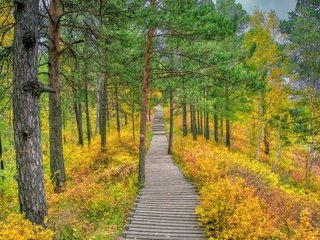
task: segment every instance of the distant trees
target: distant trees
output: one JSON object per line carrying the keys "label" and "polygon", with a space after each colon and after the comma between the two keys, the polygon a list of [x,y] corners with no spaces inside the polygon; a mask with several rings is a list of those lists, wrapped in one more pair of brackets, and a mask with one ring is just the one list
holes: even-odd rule
{"label": "distant trees", "polygon": [[320,122],[319,108],[320,106],[320,58],[319,54],[320,48],[320,21],[319,17],[320,13],[320,5],[319,1],[303,0],[299,0],[297,4],[294,12],[290,13],[290,17],[288,21],[282,23],[282,30],[289,34],[289,54],[293,64],[294,80],[292,83],[298,108],[292,111],[296,133],[299,135],[301,140],[308,144],[309,148],[309,157],[306,163],[306,183],[308,187],[310,184],[313,165],[318,155]]}
{"label": "distant trees", "polygon": [[[244,45],[246,49],[254,48],[253,54],[247,59],[247,63],[254,76],[254,80],[256,81],[256,91],[258,94],[257,104],[255,107],[258,113],[256,155],[256,159],[259,160],[260,156],[261,143],[264,142],[264,153],[270,156],[270,128],[269,123],[270,113],[269,109],[273,101],[277,101],[278,96],[270,95],[270,92],[273,91],[271,83],[273,81],[277,81],[278,85],[274,86],[276,88],[281,86],[281,72],[283,72],[281,68],[284,62],[280,50],[279,46],[275,38],[274,32],[280,32],[276,30],[278,21],[274,12],[270,12],[267,17],[262,11],[256,10],[251,17],[250,25],[251,29],[245,36]],[[283,95],[284,99],[287,96]],[[273,99],[269,98],[272,96]]]}

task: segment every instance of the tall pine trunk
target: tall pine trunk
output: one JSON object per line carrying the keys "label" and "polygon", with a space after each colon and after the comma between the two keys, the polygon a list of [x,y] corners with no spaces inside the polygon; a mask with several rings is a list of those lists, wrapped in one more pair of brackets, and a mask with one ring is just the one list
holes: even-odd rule
{"label": "tall pine trunk", "polygon": [[265,147],[264,151],[266,155],[270,155],[270,139],[269,141],[270,136],[268,135],[270,135],[268,125],[267,127],[267,123],[265,123],[264,132],[264,147]]}
{"label": "tall pine trunk", "polygon": [[273,170],[276,170],[278,167],[280,163],[281,157],[281,146],[282,148],[281,138],[282,122],[281,117],[279,120],[277,132],[277,151],[276,158],[275,162],[273,166]]}
{"label": "tall pine trunk", "polygon": [[115,105],[116,109],[116,121],[117,129],[118,137],[120,137],[121,133],[120,118],[119,102],[118,91],[118,84],[116,84],[115,87],[115,103],[116,107]]}
{"label": "tall pine trunk", "polygon": [[14,136],[16,152],[16,162],[20,209],[31,222],[37,224],[44,226],[48,214],[46,202],[44,183],[44,177],[42,165],[42,155],[40,137],[40,122],[39,99],[41,91],[41,86],[38,81],[37,65],[38,61],[37,57],[40,23],[39,0],[26,0],[22,2],[15,2],[16,6],[14,15],[15,19],[14,40],[14,47],[13,56],[14,60],[13,69],[13,118]]}
{"label": "tall pine trunk", "polygon": [[87,133],[88,145],[92,144],[91,143],[91,131],[90,116],[89,105],[88,82],[88,76],[85,76],[85,104],[86,110],[85,108],[86,120],[86,125]]}
{"label": "tall pine trunk", "polygon": [[100,94],[100,126],[101,146],[101,150],[102,152],[106,152],[107,142],[107,81],[106,76],[104,73],[101,85]]}
{"label": "tall pine trunk", "polygon": [[104,89],[105,93],[104,92],[105,96],[105,108],[106,118],[107,128],[107,132],[110,132],[110,116],[109,101],[108,83],[106,80],[106,84],[104,88],[105,90]]}
{"label": "tall pine trunk", "polygon": [[[204,122],[205,122],[204,126],[205,130],[204,132],[204,136],[206,140],[209,140],[210,136],[209,121],[209,112],[207,108],[205,111]],[[205,96],[205,100],[207,104],[208,98],[208,89],[206,85],[204,94]]]}
{"label": "tall pine trunk", "polygon": [[197,135],[196,122],[196,118],[195,107],[192,105],[190,105],[191,117],[192,122],[191,123],[191,128],[192,132],[193,140],[197,140]]}
{"label": "tall pine trunk", "polygon": [[148,121],[151,121],[151,114],[152,110],[151,99],[151,93],[149,89],[149,94],[148,109]]}
{"label": "tall pine trunk", "polygon": [[101,83],[102,83],[104,78],[104,74],[102,73],[100,73],[100,76],[96,83],[96,87],[95,85],[96,91],[96,100],[97,104],[96,109],[96,121],[94,135],[95,137],[99,132],[100,134],[100,121],[101,123],[100,114],[100,106],[101,100],[100,102],[101,92]]}
{"label": "tall pine trunk", "polygon": [[78,134],[78,144],[82,146],[84,145],[83,131],[82,116],[82,108],[81,103],[78,103],[74,102],[74,108],[76,119]]}
{"label": "tall pine trunk", "polygon": [[263,95],[262,104],[262,108],[263,114],[262,119],[263,117],[263,132],[264,148],[264,152],[266,155],[270,155],[270,135],[268,123],[267,118],[267,105],[265,97],[265,95]]}
{"label": "tall pine trunk", "polygon": [[182,109],[182,113],[183,129],[183,137],[186,137],[188,133],[187,124],[187,108],[185,92],[185,81],[183,78],[183,96]]}
{"label": "tall pine trunk", "polygon": [[313,96],[311,95],[310,105],[311,107],[311,121],[310,125],[311,131],[311,141],[310,145],[309,156],[306,163],[306,186],[308,189],[311,185],[311,180],[313,165],[317,158],[317,145],[316,138],[317,134],[316,129],[316,124],[315,120],[317,116],[317,112]]}
{"label": "tall pine trunk", "polygon": [[135,135],[135,114],[134,101],[134,97],[135,95],[133,91],[132,95],[131,106],[131,114],[132,130],[132,135],[134,142],[136,138]]}
{"label": "tall pine trunk", "polygon": [[200,134],[202,135],[204,132],[204,124],[203,123],[204,119],[203,115],[203,111],[201,111],[200,114]]}
{"label": "tall pine trunk", "polygon": [[205,139],[208,140],[209,140],[210,136],[209,130],[210,132],[209,125],[209,113],[207,110],[205,113],[205,124],[204,129],[205,127],[204,135],[205,133]]}
{"label": "tall pine trunk", "polygon": [[193,131],[193,124],[194,124],[192,116],[192,104],[189,105],[190,119],[190,132],[192,135]]}
{"label": "tall pine trunk", "polygon": [[201,134],[201,131],[200,124],[201,126],[200,121],[200,112],[198,111],[196,112],[197,124],[197,134]]}
{"label": "tall pine trunk", "polygon": [[228,82],[226,82],[225,89],[225,103],[226,121],[226,137],[225,144],[228,149],[230,149],[231,145],[231,132],[230,117],[230,113],[229,90],[229,86]]}
{"label": "tall pine trunk", "polygon": [[54,185],[55,192],[60,192],[64,191],[66,180],[64,162],[63,153],[62,134],[61,101],[60,69],[61,63],[61,56],[60,33],[60,20],[61,16],[60,11],[60,0],[50,0],[50,5],[49,12],[50,14],[48,31],[49,39],[49,53],[48,51],[49,61],[48,67],[49,75],[49,86],[57,92],[49,95],[49,123],[50,145],[50,159],[51,179]]}
{"label": "tall pine trunk", "polygon": [[[3,150],[2,141],[1,132],[0,135],[0,175],[2,175],[2,172],[3,174],[5,168],[4,167],[4,162],[2,158],[3,154]],[[2,181],[4,178],[5,177],[2,177]]]}
{"label": "tall pine trunk", "polygon": [[187,108],[186,103],[184,100],[182,107],[182,112],[183,128],[183,137],[186,137],[188,133],[187,126]]}
{"label": "tall pine trunk", "polygon": [[217,107],[215,103],[214,106],[214,139],[217,144],[219,141],[219,131],[218,133],[219,127],[218,129],[219,122],[217,110]]}
{"label": "tall pine trunk", "polygon": [[[153,49],[153,40],[155,31],[155,27],[150,27],[147,34],[146,47],[145,59],[144,70],[144,74],[142,84],[141,108],[140,127],[139,150],[139,172],[138,177],[139,187],[143,187],[145,183],[145,165],[146,143],[146,127],[147,121],[148,101],[151,70],[151,61]],[[156,0],[149,0],[150,5],[154,8],[156,4]]]}
{"label": "tall pine trunk", "polygon": [[170,105],[169,103],[170,107],[170,121],[169,136],[168,153],[168,154],[172,154],[172,150],[173,136],[173,109],[174,111],[173,106],[173,91],[174,90],[170,89]]}
{"label": "tall pine trunk", "polygon": [[223,119],[223,115],[221,113],[220,116],[220,137],[222,142],[224,135],[224,130],[223,132],[224,127],[223,124],[224,126],[223,121],[224,123]]}
{"label": "tall pine trunk", "polygon": [[228,115],[226,118],[226,146],[229,150],[231,146],[231,128],[230,119]]}
{"label": "tall pine trunk", "polygon": [[260,93],[260,97],[258,105],[258,132],[257,139],[256,156],[256,160],[259,161],[260,157],[260,150],[261,140],[263,128],[263,104],[262,106],[263,99],[263,95],[264,94]]}

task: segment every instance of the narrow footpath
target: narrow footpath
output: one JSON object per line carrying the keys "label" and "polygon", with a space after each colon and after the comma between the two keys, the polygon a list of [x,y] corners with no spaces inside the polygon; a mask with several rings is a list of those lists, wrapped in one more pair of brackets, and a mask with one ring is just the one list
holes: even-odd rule
{"label": "narrow footpath", "polygon": [[153,134],[150,148],[146,156],[146,184],[144,189],[140,191],[135,205],[129,218],[129,222],[126,226],[124,233],[124,239],[147,239],[151,240],[160,239],[175,239],[179,240],[188,239],[207,239],[204,234],[203,230],[199,225],[195,209],[199,203],[197,193],[191,183],[186,180],[180,170],[173,162],[171,156],[167,154],[168,145],[168,141],[165,134],[163,113],[161,109],[157,108],[155,114],[152,131]]}

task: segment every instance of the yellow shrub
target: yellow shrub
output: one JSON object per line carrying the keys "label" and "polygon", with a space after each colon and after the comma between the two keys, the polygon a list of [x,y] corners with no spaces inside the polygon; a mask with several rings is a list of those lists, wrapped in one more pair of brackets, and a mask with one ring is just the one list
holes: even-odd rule
{"label": "yellow shrub", "polygon": [[[256,161],[245,154],[229,151],[224,147],[205,140],[201,137],[195,142],[190,137],[182,138],[176,137],[174,144],[174,156],[177,162],[181,165],[186,176],[200,189],[201,204],[198,210],[201,221],[206,228],[208,235],[216,239],[292,239],[297,235],[296,239],[316,239],[319,229],[320,215],[318,210],[320,205],[318,192],[313,193],[305,189],[299,188],[281,179],[280,175],[272,171],[270,165]],[[307,221],[303,214],[299,219],[300,213],[305,206],[309,207],[313,219]]]}
{"label": "yellow shrub", "polygon": [[53,238],[54,232],[49,229],[45,229],[42,227],[37,225],[33,225],[30,221],[26,220],[21,214],[16,213],[12,213],[10,214],[9,214],[4,222],[0,222],[0,240],[50,240]]}
{"label": "yellow shrub", "polygon": [[301,212],[300,217],[300,224],[296,230],[294,235],[292,238],[292,240],[318,240],[320,237],[320,229],[319,227],[317,228],[313,226],[312,227],[311,218],[311,214],[309,210],[307,209],[305,209]]}
{"label": "yellow shrub", "polygon": [[244,179],[238,178],[232,180],[225,178],[213,184],[209,184],[204,186],[201,192],[201,203],[197,210],[200,217],[200,221],[205,224],[208,235],[216,239],[259,239],[268,238],[268,239],[277,237],[279,239],[281,235],[273,225],[264,202],[254,195],[254,188],[246,186]]}

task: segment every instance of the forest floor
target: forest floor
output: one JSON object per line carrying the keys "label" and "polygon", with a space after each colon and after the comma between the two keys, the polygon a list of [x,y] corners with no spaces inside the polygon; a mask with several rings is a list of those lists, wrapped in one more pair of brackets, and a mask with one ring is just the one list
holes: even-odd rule
{"label": "forest floor", "polygon": [[199,134],[197,141],[192,140],[192,136],[182,137],[182,125],[179,117],[173,122],[176,124],[174,137],[173,152],[174,159],[181,167],[184,173],[195,185],[200,193],[200,204],[197,211],[209,237],[216,239],[269,239],[318,240],[320,236],[320,177],[315,170],[311,188],[306,188],[303,180],[304,164],[306,153],[304,149],[296,146],[284,149],[280,165],[277,169],[273,169],[273,156],[263,156],[259,162],[250,151],[255,149],[247,145],[244,141],[245,136],[240,127],[234,131],[238,134],[233,136],[233,148],[229,150],[221,143],[216,143],[212,140],[207,141]]}
{"label": "forest floor", "polygon": [[16,240],[33,239],[38,240],[51,239],[53,231],[57,239],[66,240],[75,239],[115,239],[122,233],[126,219],[134,203],[138,189],[137,187],[138,142],[132,139],[131,128],[123,128],[119,138],[116,131],[111,131],[108,135],[108,145],[106,153],[101,153],[99,139],[95,138],[90,146],[80,146],[76,144],[70,144],[72,135],[67,135],[66,139],[69,143],[64,145],[64,150],[67,179],[67,184],[65,192],[58,194],[54,193],[50,180],[48,151],[44,145],[44,165],[47,196],[47,202],[49,213],[48,229],[44,231],[33,226],[19,215],[17,185],[15,178],[15,165],[13,160],[6,164],[7,169],[4,181],[0,181],[0,240]]}

